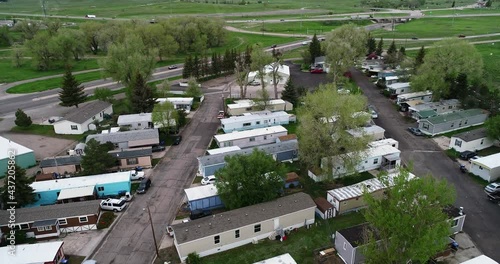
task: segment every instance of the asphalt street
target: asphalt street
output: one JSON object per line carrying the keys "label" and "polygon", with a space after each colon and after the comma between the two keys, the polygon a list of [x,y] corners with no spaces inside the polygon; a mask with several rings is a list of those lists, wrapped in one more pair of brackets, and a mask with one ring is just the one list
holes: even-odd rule
{"label": "asphalt street", "polygon": [[154,241],[147,211],[148,204],[150,209],[157,242],[160,243],[165,234],[165,228],[175,217],[184,196],[183,189],[189,187],[195,176],[195,172],[198,166],[196,158],[204,154],[220,123],[216,116],[222,105],[220,94],[205,95],[205,100],[201,106],[196,112],[190,122],[181,133],[183,140],[178,146],[172,146],[154,170],[151,176],[152,184],[151,188],[143,195],[135,195],[134,200],[124,212],[95,255],[90,257],[100,263],[128,263],[132,264],[145,263],[151,263],[155,255]]}
{"label": "asphalt street", "polygon": [[380,94],[378,89],[369,80],[364,74],[357,70],[352,70],[353,78],[363,91],[369,102],[377,108],[379,116],[375,123],[386,130],[386,137],[395,139],[399,142],[403,163],[413,165],[413,171],[417,176],[431,175],[437,178],[447,180],[456,190],[457,195],[455,206],[464,208],[466,216],[464,231],[469,234],[481,251],[493,259],[500,262],[500,250],[498,250],[498,240],[500,236],[500,206],[488,201],[482,187],[475,182],[469,177],[460,172],[458,163],[450,159],[438,146],[433,140],[425,137],[417,137],[407,132],[407,127],[416,125],[416,123],[408,123],[395,109],[393,104],[387,98]]}

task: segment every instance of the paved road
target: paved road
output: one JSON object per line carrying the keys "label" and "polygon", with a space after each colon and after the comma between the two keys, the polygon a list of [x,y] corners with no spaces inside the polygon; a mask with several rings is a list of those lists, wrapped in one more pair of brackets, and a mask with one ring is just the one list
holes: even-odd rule
{"label": "paved road", "polygon": [[145,263],[151,263],[155,255],[154,242],[147,212],[144,208],[149,204],[152,216],[157,242],[160,243],[165,232],[165,228],[174,219],[183,198],[183,189],[189,187],[193,180],[197,166],[197,157],[203,155],[211,139],[219,125],[219,121],[216,117],[217,113],[222,106],[220,94],[206,95],[202,106],[197,111],[191,121],[182,132],[183,140],[180,145],[171,147],[154,171],[151,177],[153,186],[143,195],[136,195],[129,208],[125,210],[105,241],[93,257],[99,263],[128,263],[132,264]]}
{"label": "paved road", "polygon": [[446,180],[455,187],[457,194],[457,198],[455,204],[458,207],[463,207],[467,216],[465,223],[464,231],[468,233],[476,244],[485,254],[500,262],[500,250],[498,250],[498,240],[500,237],[500,207],[488,201],[482,187],[477,184],[469,177],[459,172],[459,166],[457,162],[451,160],[437,145],[433,140],[422,137],[416,137],[406,131],[407,127],[416,125],[413,123],[407,123],[403,117],[395,110],[392,103],[378,92],[380,91],[359,71],[353,70],[353,77],[356,82],[362,89],[364,94],[368,97],[369,103],[375,106],[379,112],[379,117],[375,122],[386,130],[386,137],[390,137],[399,141],[399,147],[401,151],[402,158],[405,163],[413,163],[414,173],[419,176],[431,174],[435,177]]}

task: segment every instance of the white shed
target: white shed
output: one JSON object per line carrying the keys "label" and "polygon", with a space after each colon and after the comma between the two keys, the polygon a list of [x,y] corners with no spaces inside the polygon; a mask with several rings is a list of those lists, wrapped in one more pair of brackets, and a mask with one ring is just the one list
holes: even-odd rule
{"label": "white shed", "polygon": [[495,154],[473,160],[471,160],[471,165],[470,172],[476,175],[489,182],[492,182],[500,178],[500,152]]}
{"label": "white shed", "polygon": [[278,137],[287,135],[287,129],[280,125],[271,127],[254,129],[253,130],[239,131],[226,134],[215,135],[214,137],[219,147],[237,146],[241,148],[245,148],[262,145],[275,143]]}
{"label": "white shed", "polygon": [[[242,114],[254,111],[256,107],[261,106],[252,100],[236,100],[234,104],[227,104],[227,113],[232,116],[242,115]],[[293,104],[281,99],[275,99],[267,102],[266,106],[266,110],[273,111],[289,111],[293,110]]]}
{"label": "white shed", "polygon": [[118,118],[117,123],[120,127],[127,127],[132,130],[136,130],[148,128],[153,128],[152,118],[152,114],[150,113],[141,113],[139,114],[120,115]]}

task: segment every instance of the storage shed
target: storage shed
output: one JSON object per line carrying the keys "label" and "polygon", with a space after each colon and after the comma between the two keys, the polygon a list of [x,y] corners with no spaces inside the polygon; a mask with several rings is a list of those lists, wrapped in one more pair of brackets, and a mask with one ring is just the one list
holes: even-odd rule
{"label": "storage shed", "polygon": [[218,195],[216,186],[212,184],[208,184],[210,185],[205,185],[184,189],[187,197],[190,210],[207,209],[214,209],[224,207],[224,205]]}

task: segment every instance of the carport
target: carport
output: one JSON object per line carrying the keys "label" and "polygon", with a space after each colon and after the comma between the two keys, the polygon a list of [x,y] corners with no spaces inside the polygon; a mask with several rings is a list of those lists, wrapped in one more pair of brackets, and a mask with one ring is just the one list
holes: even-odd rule
{"label": "carport", "polygon": [[78,187],[74,188],[70,188],[61,190],[58,196],[57,203],[65,203],[82,201],[89,200],[93,200],[96,198],[95,193],[95,186],[91,185],[91,186]]}

